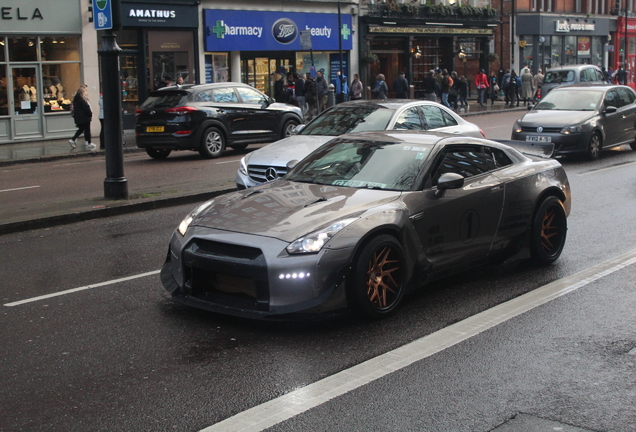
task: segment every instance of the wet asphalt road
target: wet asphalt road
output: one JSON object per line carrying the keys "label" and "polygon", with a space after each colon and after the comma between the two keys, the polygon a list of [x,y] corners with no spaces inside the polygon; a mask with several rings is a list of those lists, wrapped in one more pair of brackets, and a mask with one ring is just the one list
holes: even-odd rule
{"label": "wet asphalt road", "polygon": [[[410,297],[397,315],[377,323],[349,316],[318,323],[273,324],[222,317],[169,303],[162,296],[157,273],[16,306],[2,306],[0,320],[0,381],[1,431],[198,431],[233,415],[334,374],[545,285],[635,248],[636,232],[633,228],[636,192],[634,173],[636,151],[609,151],[599,162],[564,161],[572,186],[573,202],[566,248],[557,264],[545,270],[523,262],[486,268],[439,282]],[[270,428],[277,431],[390,430],[490,431],[519,414],[589,430],[633,431],[636,420],[634,373],[636,339],[634,266],[630,266],[426,359]],[[163,261],[170,233],[189,209],[189,205],[0,237],[0,297],[5,304],[46,294],[156,271]],[[483,116],[489,127],[509,130],[510,120],[502,115]]]}

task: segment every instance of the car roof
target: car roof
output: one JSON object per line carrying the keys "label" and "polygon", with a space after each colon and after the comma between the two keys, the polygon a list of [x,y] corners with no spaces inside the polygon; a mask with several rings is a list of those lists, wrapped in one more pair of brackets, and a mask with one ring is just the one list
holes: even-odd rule
{"label": "car roof", "polygon": [[225,82],[223,83],[217,83],[195,84],[186,84],[178,86],[163,87],[163,88],[157,90],[157,91],[176,90],[186,90],[195,91],[204,90],[212,88],[238,87],[245,87],[254,88],[247,84],[236,82]]}
{"label": "car roof", "polygon": [[435,145],[444,141],[444,144],[470,144],[493,145],[501,148],[501,144],[486,139],[464,136],[459,136],[456,134],[450,134],[441,132],[425,131],[393,130],[382,130],[380,131],[372,131],[358,132],[341,135],[339,138],[353,139],[373,141],[393,142],[395,143],[402,142],[419,145]]}
{"label": "car roof", "polygon": [[443,106],[437,102],[413,99],[390,99],[388,100],[372,99],[370,100],[361,100],[345,102],[338,104],[337,107],[353,107],[363,105],[370,105],[382,107],[393,110],[409,105],[426,105]]}
{"label": "car roof", "polygon": [[568,65],[553,67],[549,68],[547,72],[552,72],[566,70],[579,70],[585,68],[590,68],[590,67],[598,69],[599,71],[601,70],[598,66],[589,64],[580,64],[576,65]]}
{"label": "car roof", "polygon": [[578,84],[575,84],[560,86],[551,91],[565,91],[563,90],[572,91],[580,91],[587,90],[602,91],[606,91],[609,89],[622,87],[631,89],[630,87],[622,85],[611,84],[605,83],[582,83]]}

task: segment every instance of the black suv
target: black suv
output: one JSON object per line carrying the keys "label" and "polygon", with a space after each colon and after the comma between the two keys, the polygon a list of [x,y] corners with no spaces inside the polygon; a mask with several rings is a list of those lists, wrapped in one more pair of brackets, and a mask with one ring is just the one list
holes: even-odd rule
{"label": "black suv", "polygon": [[239,83],[216,83],[214,84],[192,85],[168,87],[152,92],[148,98],[136,111],[136,142],[138,147],[145,149],[149,156],[156,159],[166,158],[172,150],[197,150],[204,158],[215,158],[220,156],[227,146],[240,150],[244,149],[251,143],[274,141],[291,135],[296,125],[301,124],[301,112],[299,108],[291,105],[280,103],[248,85]]}

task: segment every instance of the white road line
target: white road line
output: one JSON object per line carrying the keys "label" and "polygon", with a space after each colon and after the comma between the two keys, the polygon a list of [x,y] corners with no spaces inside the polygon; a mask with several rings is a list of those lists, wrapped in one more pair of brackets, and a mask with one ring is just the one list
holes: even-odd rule
{"label": "white road line", "polygon": [[584,176],[597,173],[620,168],[632,165],[636,163],[636,162],[628,162],[626,163],[620,164],[607,167],[593,170],[576,174],[579,176]]}
{"label": "white road line", "polygon": [[93,284],[58,292],[40,296],[5,304],[3,305],[9,307],[17,306],[29,303],[47,299],[77,292],[100,287],[111,285],[118,283],[132,280],[148,276],[159,274],[161,270],[153,271],[131,276]]}
{"label": "white road line", "polygon": [[485,311],[401,347],[331,376],[245,411],[202,430],[201,432],[231,431],[252,432],[261,431],[309,410],[335,398],[444,350],[515,317],[580,288],[603,277],[636,263],[636,249],[575,274],[545,285],[526,294]]}
{"label": "white road line", "polygon": [[35,188],[39,188],[41,186],[39,185],[35,186],[33,186],[16,188],[10,189],[0,190],[0,193],[3,192],[15,191],[29,189]]}
{"label": "white road line", "polygon": [[231,163],[240,162],[240,159],[236,159],[238,160],[233,160],[218,162],[215,163],[217,164],[224,164]]}

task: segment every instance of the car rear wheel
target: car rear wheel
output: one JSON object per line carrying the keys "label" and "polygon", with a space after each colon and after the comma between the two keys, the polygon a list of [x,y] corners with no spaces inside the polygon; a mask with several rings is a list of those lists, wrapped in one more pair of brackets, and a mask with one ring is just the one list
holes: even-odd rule
{"label": "car rear wheel", "polygon": [[218,128],[211,127],[206,130],[203,135],[199,150],[200,155],[205,158],[211,159],[212,158],[217,158],[221,156],[226,147],[225,138]]}
{"label": "car rear wheel", "polygon": [[551,196],[541,202],[535,214],[532,225],[530,245],[532,260],[541,265],[547,265],[551,264],[559,258],[565,244],[567,229],[567,219],[563,203],[557,197]]}
{"label": "car rear wheel", "polygon": [[587,151],[586,156],[588,160],[595,160],[599,158],[601,151],[602,142],[601,137],[598,132],[594,132],[591,137],[589,142]]}
{"label": "car rear wheel", "polygon": [[146,148],[146,151],[149,156],[154,159],[163,159],[167,158],[170,154],[172,150],[166,149],[162,149]]}
{"label": "car rear wheel", "polygon": [[294,135],[294,130],[299,123],[300,122],[298,122],[294,120],[289,120],[285,122],[285,123],[282,130],[281,138],[285,138]]}
{"label": "car rear wheel", "polygon": [[374,238],[364,246],[357,261],[353,280],[348,287],[349,298],[354,308],[360,313],[367,317],[376,319],[386,317],[395,311],[401,301],[404,294],[404,288],[405,262],[403,249],[399,242],[393,237],[389,235],[381,235]]}

